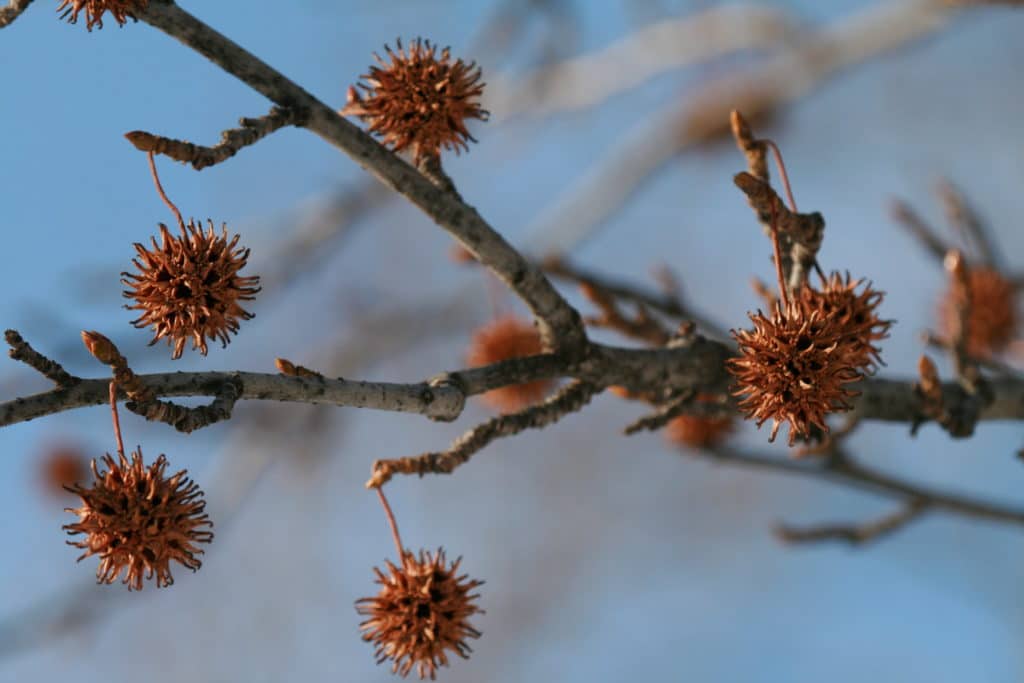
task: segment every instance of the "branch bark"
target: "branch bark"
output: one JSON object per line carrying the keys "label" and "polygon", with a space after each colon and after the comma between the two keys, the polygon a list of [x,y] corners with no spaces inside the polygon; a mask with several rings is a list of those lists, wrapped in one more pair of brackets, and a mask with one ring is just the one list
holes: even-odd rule
{"label": "branch bark", "polygon": [[306,128],[345,153],[385,184],[404,196],[455,238],[482,263],[487,266],[526,303],[536,318],[546,349],[577,351],[583,346],[586,336],[580,316],[554,288],[540,270],[530,263],[484,220],[474,208],[464,203],[451,193],[439,189],[418,171],[312,95],[258,58],[168,0],[153,0],[145,10],[137,13],[139,19],[166,33],[207,58],[281,107],[309,112]]}

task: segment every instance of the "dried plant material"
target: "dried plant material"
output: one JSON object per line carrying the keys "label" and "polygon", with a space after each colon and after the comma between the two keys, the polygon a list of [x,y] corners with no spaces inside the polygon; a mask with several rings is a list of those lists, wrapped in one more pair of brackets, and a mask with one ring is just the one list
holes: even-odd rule
{"label": "dried plant material", "polygon": [[406,550],[400,567],[388,561],[386,573],[374,567],[380,589],[375,597],[356,600],[357,613],[369,618],[360,624],[363,640],[375,644],[378,664],[389,659],[393,661],[392,672],[405,677],[414,669],[419,677],[436,679],[437,666],[448,666],[448,652],[453,652],[466,660],[472,650],[465,640],[482,635],[467,621],[471,616],[482,611],[473,603],[480,595],[470,593],[484,582],[457,575],[461,557],[448,566],[443,549],[433,553],[421,551],[418,558]]}
{"label": "dried plant material", "polygon": [[[967,320],[967,354],[974,357],[987,358],[1006,350],[1017,334],[1019,322],[1013,282],[992,267],[974,267],[966,275],[970,305]],[[958,287],[954,281],[943,295],[938,307],[940,328],[945,336],[952,337],[959,324],[960,307]]]}
{"label": "dried plant material", "polygon": [[55,496],[63,496],[67,494],[68,489],[86,480],[89,475],[89,460],[80,448],[66,444],[60,444],[49,448],[43,453],[39,461],[39,481],[46,492]]}
{"label": "dried plant material", "polygon": [[[708,448],[721,442],[733,429],[733,418],[728,416],[718,417],[711,417],[683,414],[675,417],[666,424],[664,432],[666,440],[671,444],[698,449]],[[698,395],[695,400],[699,402],[714,402],[714,397],[707,395]]]}
{"label": "dried plant material", "polygon": [[[507,314],[480,328],[475,332],[467,357],[467,364],[471,367],[483,366],[506,360],[540,354],[543,350],[539,333],[532,323]],[[551,380],[539,380],[531,382],[503,387],[482,394],[482,399],[495,408],[504,412],[515,412],[542,399],[551,387]]]}
{"label": "dried plant material", "polygon": [[157,245],[155,238],[151,238],[152,250],[136,242],[134,246],[141,260],[132,259],[140,274],[123,273],[122,283],[131,288],[122,294],[137,301],[135,305],[125,306],[130,310],[142,310],[143,314],[131,323],[138,328],[152,326],[154,335],[150,345],[165,337],[172,348],[172,359],[180,358],[186,342],[191,338],[193,348],[206,355],[208,350],[206,339],[219,339],[224,347],[229,343],[229,333],[237,333],[240,320],[250,320],[254,315],[240,308],[239,301],[252,299],[258,291],[259,276],[242,277],[237,274],[246,264],[250,250],[236,247],[240,237],[236,234],[229,242],[225,225],[220,236],[215,234],[212,220],[205,231],[191,220],[187,227],[181,224],[181,237],[172,236],[165,225],[160,224],[161,244]]}
{"label": "dried plant material", "polygon": [[476,141],[470,134],[466,126],[467,119],[487,120],[489,113],[481,108],[479,100],[485,86],[480,82],[481,72],[474,62],[467,64],[460,59],[452,61],[449,49],[445,48],[438,53],[437,46],[417,38],[406,52],[398,40],[396,51],[385,45],[388,62],[373,54],[379,66],[370,66],[369,73],[360,76],[366,82],[357,84],[362,94],[351,86],[348,91],[348,103],[341,111],[341,115],[356,115],[370,124],[369,131],[377,135],[396,152],[411,148],[416,165],[426,156],[438,156],[442,148],[455,150],[468,149],[467,141]]}
{"label": "dried plant material", "polygon": [[858,381],[862,377],[856,366],[862,350],[851,343],[847,327],[816,309],[808,314],[800,304],[791,304],[786,308],[777,307],[769,319],[760,311],[749,316],[754,326],[752,330],[732,330],[739,347],[740,357],[728,360],[727,368],[737,379],[733,394],[741,397],[739,405],[748,419],[756,419],[759,427],[770,418],[773,422],[769,440],[773,442],[782,423],[789,423],[789,446],[793,445],[797,437],[810,438],[812,425],[827,433],[826,414],[852,408],[848,400],[857,394],[846,388],[846,384]]}
{"label": "dried plant material", "polygon": [[806,316],[817,310],[843,330],[850,349],[850,358],[854,367],[863,374],[872,374],[877,368],[876,363],[881,363],[880,350],[874,343],[888,337],[888,330],[893,321],[879,319],[876,309],[884,297],[884,293],[872,288],[871,283],[861,279],[852,281],[848,271],[845,276],[833,271],[827,278],[823,278],[820,290],[805,286],[798,291],[797,298]]}
{"label": "dried plant material", "polygon": [[77,23],[78,15],[84,10],[86,14],[86,22],[87,30],[91,31],[94,26],[99,29],[103,28],[102,17],[105,12],[109,11],[120,26],[124,25],[129,18],[136,22],[135,12],[143,10],[148,6],[148,0],[62,0],[57,8],[58,13],[64,9],[61,19],[66,19],[73,24]]}
{"label": "dried plant material", "polygon": [[69,489],[83,500],[80,508],[66,510],[77,515],[78,521],[63,527],[71,536],[83,534],[87,537],[82,541],[68,541],[68,544],[86,550],[77,560],[99,554],[100,562],[97,571],[97,582],[111,584],[122,574],[129,590],[142,590],[143,581],[155,578],[157,588],[174,584],[169,562],[176,561],[194,572],[201,567],[199,543],[210,543],[214,534],[202,527],[213,527],[206,513],[202,492],[183,470],[169,477],[164,476],[168,462],[162,454],[149,466],[144,465],[141,448],[132,453],[130,462],[122,453],[116,462],[109,454],[103,457],[107,470],[100,472],[94,459],[91,467],[95,478],[91,488],[75,485]]}

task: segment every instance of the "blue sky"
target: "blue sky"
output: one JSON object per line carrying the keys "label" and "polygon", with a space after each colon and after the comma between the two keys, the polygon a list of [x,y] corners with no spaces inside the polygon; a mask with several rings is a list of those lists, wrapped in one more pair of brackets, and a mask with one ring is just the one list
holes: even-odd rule
{"label": "blue sky", "polygon": [[[618,681],[626,678],[711,681],[1021,680],[1021,531],[935,514],[868,549],[783,547],[769,534],[773,523],[864,519],[891,510],[890,502],[828,486],[710,465],[665,447],[659,436],[619,437],[639,409],[602,396],[586,411],[549,430],[494,444],[453,476],[394,482],[389,493],[408,545],[448,548],[474,576],[486,579],[474,657],[442,673],[442,680]],[[117,280],[139,242],[171,218],[153,191],[145,159],[120,136],[136,128],[210,144],[239,117],[265,114],[268,102],[145,24],[93,31],[60,23],[47,0],[41,0],[0,36],[4,86],[0,107],[0,213],[5,239],[0,255],[0,321],[86,377],[103,372],[80,348],[78,330],[97,329],[116,339],[139,371],[218,369],[271,370],[275,355],[314,365],[333,355],[346,359],[333,373],[369,379],[414,380],[460,365],[470,330],[489,316],[480,274],[452,267],[446,257],[450,239],[408,205],[394,201],[362,222],[342,244],[326,247],[294,286],[268,288],[252,306],[257,315],[227,349],[171,362],[164,346],[144,347],[149,335],[129,327]],[[206,490],[218,534],[201,571],[162,591],[92,586],[94,562],[74,563],[75,551],[63,544],[61,503],[40,497],[33,480],[38,454],[55,439],[77,440],[97,455],[112,448],[107,409],[80,410],[1,430],[7,476],[0,478],[4,547],[0,571],[0,681],[109,681],[139,675],[159,681],[391,680],[359,638],[352,601],[373,591],[371,567],[393,553],[376,498],[361,488],[374,459],[439,448],[488,413],[476,404],[454,425],[435,425],[416,416],[337,410],[318,413],[326,428],[321,439],[309,438],[309,407],[240,405],[237,420],[184,436],[124,413],[125,441],[189,469]],[[882,311],[899,322],[884,345],[887,375],[911,376],[921,348],[917,333],[929,325],[942,273],[887,217],[888,199],[904,196],[937,225],[942,220],[930,189],[941,175],[954,179],[989,219],[1010,264],[1023,268],[1024,238],[1018,226],[1024,111],[1018,68],[1024,58],[1024,13],[994,9],[975,12],[935,37],[839,77],[793,106],[767,131],[783,149],[801,208],[823,211],[829,226],[821,257],[826,266],[871,278],[887,295]],[[587,266],[638,280],[664,260],[680,272],[688,296],[728,326],[742,325],[757,300],[746,285],[751,275],[770,278],[767,244],[730,179],[744,161],[729,142],[680,155],[576,255]],[[470,0],[358,3],[303,0],[282,13],[280,3],[184,5],[323,99],[336,105],[384,43],[421,34],[481,63],[486,74],[523,67],[541,33],[535,25],[507,59],[463,52],[496,3]],[[473,128],[480,144],[446,164],[465,197],[514,243],[526,242],[528,227],[636,124],[724,67],[667,74],[591,111]],[[339,190],[363,179],[357,165],[302,130],[284,130],[201,174],[164,159],[158,163],[165,188],[186,214],[226,222],[251,249],[254,273],[272,269],[276,246],[294,234]],[[1024,469],[1013,457],[1024,431],[1016,424],[984,424],[970,442],[951,442],[932,425],[911,441],[905,427],[870,424],[851,438],[851,450],[870,464],[942,487],[1013,503],[1021,499]],[[576,51],[596,50],[642,24],[695,9],[703,3],[575,1]],[[72,598],[95,623],[12,654],[1,638],[29,634],[35,622],[5,620],[50,600],[66,606]],[[42,379],[8,361],[0,369],[3,400],[45,389]],[[785,4],[808,22],[825,21],[867,5],[852,1]],[[400,329],[366,339],[376,313],[410,318]],[[748,428],[737,439],[767,447],[765,433]],[[393,350],[368,360],[366,346]]]}

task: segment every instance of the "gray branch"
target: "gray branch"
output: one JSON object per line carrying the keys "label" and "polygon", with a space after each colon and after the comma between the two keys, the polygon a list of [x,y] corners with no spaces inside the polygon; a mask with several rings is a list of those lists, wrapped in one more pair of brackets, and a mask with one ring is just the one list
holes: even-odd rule
{"label": "gray branch", "polygon": [[318,99],[255,56],[168,0],[153,0],[146,9],[137,13],[138,18],[173,37],[204,56],[280,106],[310,114],[305,127],[348,155],[382,182],[407,198],[462,244],[480,262],[487,266],[525,302],[537,319],[546,348],[578,350],[587,337],[579,315],[554,288],[541,271],[530,263],[484,220],[474,208],[462,202],[452,193],[441,190],[422,174]]}

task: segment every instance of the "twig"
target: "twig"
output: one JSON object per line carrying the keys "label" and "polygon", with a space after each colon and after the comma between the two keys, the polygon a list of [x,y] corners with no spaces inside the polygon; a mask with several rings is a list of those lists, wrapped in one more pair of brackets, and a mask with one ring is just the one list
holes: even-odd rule
{"label": "twig", "polygon": [[746,195],[760,222],[779,232],[783,242],[781,246],[781,259],[776,262],[782,270],[789,288],[795,291],[806,279],[807,274],[816,262],[816,255],[821,245],[825,225],[823,217],[817,212],[806,214],[793,212],[786,208],[772,187],[748,172],[740,172],[734,176],[734,183]]}
{"label": "twig", "polygon": [[797,527],[786,524],[778,524],[773,531],[779,540],[790,544],[815,543],[825,541],[837,541],[856,546],[876,541],[901,529],[922,516],[929,508],[929,503],[923,500],[913,500],[897,511],[866,523],[856,524],[829,524],[804,527]]}
{"label": "twig", "polygon": [[999,255],[999,251],[995,246],[995,242],[987,227],[975,211],[971,208],[962,194],[949,180],[942,180],[937,184],[936,191],[945,209],[949,221],[966,239],[976,250],[979,263],[990,266],[1002,271]]}
{"label": "twig", "polygon": [[972,362],[967,351],[970,332],[971,313],[973,304],[968,269],[965,259],[959,251],[951,250],[947,254],[943,264],[951,279],[951,292],[956,315],[952,317],[952,328],[950,332],[950,339],[956,375],[966,391],[972,394],[978,390],[978,384],[981,380],[977,365]]}
{"label": "twig", "polygon": [[740,51],[774,47],[794,34],[795,24],[786,13],[778,9],[752,4],[732,4],[712,7],[692,15],[669,19],[643,28],[598,51],[544,67],[518,78],[491,78],[485,95],[485,103],[489,109],[504,118],[524,114],[539,116],[575,111],[596,106],[617,94],[637,87],[661,73],[711,61],[725,55]]}
{"label": "twig", "polygon": [[7,27],[11,24],[26,10],[33,0],[8,0],[7,6],[0,9],[0,29]]}
{"label": "twig", "polygon": [[612,295],[592,282],[583,281],[579,284],[582,295],[600,309],[602,315],[586,317],[585,321],[588,325],[612,329],[628,337],[657,346],[662,346],[668,342],[672,335],[660,322],[651,316],[643,304],[638,304],[635,316],[630,318],[622,313]]}
{"label": "twig", "polygon": [[701,451],[697,454],[714,462],[824,480],[840,485],[903,501],[921,501],[932,508],[972,518],[1024,526],[1024,509],[989,502],[929,488],[888,475],[852,462],[848,458],[842,457],[823,461],[786,459],[752,453],[723,446],[717,446],[711,449]]}
{"label": "twig", "polygon": [[62,365],[38,352],[25,341],[17,331],[9,329],[5,331],[5,340],[11,348],[8,355],[13,359],[24,363],[55,383],[59,387],[71,387],[81,382],[81,378],[71,375],[65,371]]}
{"label": "twig", "polygon": [[197,171],[222,162],[232,157],[242,148],[254,144],[266,136],[283,127],[290,125],[302,126],[305,117],[298,110],[279,107],[275,107],[267,114],[257,118],[239,118],[240,128],[229,129],[222,132],[220,142],[212,147],[201,146],[185,141],[155,135],[139,130],[126,133],[125,137],[140,151],[165,155],[177,161],[190,164]]}
{"label": "twig", "polygon": [[729,112],[737,108],[753,118],[771,113],[796,100],[840,71],[901,47],[947,26],[955,11],[934,0],[884,0],[856,14],[838,19],[832,24],[809,32],[792,47],[710,82],[697,92],[679,97],[623,135],[618,146],[529,227],[527,234],[541,244],[541,253],[562,252],[564,243],[579,243],[609,221],[657,172],[684,150],[728,134]]}
{"label": "twig", "polygon": [[950,247],[936,235],[934,231],[907,203],[901,200],[891,200],[890,211],[892,218],[918,240],[925,249],[938,261],[942,262]]}
{"label": "twig", "polygon": [[396,474],[415,474],[421,476],[428,473],[450,473],[495,439],[516,434],[527,429],[545,427],[556,422],[566,415],[581,410],[600,389],[586,382],[574,381],[564,387],[543,402],[519,412],[496,417],[474,428],[456,440],[447,451],[426,453],[413,457],[374,461],[372,478],[366,483],[367,488],[380,488]]}
{"label": "twig", "polygon": [[590,283],[614,297],[637,304],[671,317],[695,322],[702,331],[717,339],[724,341],[729,340],[730,336],[724,328],[706,317],[693,311],[678,294],[678,285],[664,286],[666,293],[658,294],[619,280],[615,280],[578,266],[559,256],[550,256],[541,261],[541,267],[551,276],[579,283]]}
{"label": "twig", "polygon": [[157,421],[165,423],[184,433],[188,433],[224,420],[230,419],[235,403],[240,397],[241,390],[240,381],[228,377],[218,388],[212,389],[215,398],[209,405],[194,407],[182,406],[171,402],[154,399],[139,402],[135,401],[126,402],[126,408],[150,421]]}
{"label": "twig", "polygon": [[650,415],[642,417],[624,428],[623,433],[628,436],[643,431],[654,431],[663,427],[676,417],[685,413],[687,408],[692,404],[697,394],[695,390],[688,390],[675,397],[659,406],[656,412]]}
{"label": "twig", "polygon": [[419,172],[319,100],[256,57],[168,0],[153,0],[146,9],[138,12],[138,18],[181,41],[280,106],[310,112],[305,127],[350,156],[379,179],[424,211],[494,273],[524,301],[536,318],[545,348],[579,352],[586,338],[582,322],[575,311],[550,284],[543,274],[510,245],[472,208],[450,193],[440,190]]}

